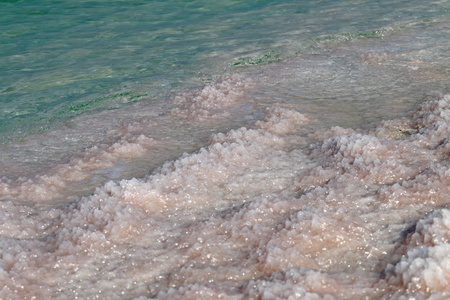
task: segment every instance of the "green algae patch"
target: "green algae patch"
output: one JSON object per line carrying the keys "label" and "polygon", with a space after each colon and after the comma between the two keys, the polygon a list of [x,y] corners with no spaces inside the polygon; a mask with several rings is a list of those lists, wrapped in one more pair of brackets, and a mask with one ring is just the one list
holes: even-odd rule
{"label": "green algae patch", "polygon": [[70,102],[63,106],[63,108],[59,110],[58,115],[70,113],[84,112],[88,110],[99,108],[103,108],[106,106],[110,107],[117,103],[123,104],[128,103],[134,102],[148,95],[148,94],[136,92],[137,91],[129,91],[131,92],[126,92],[108,95],[80,102]]}
{"label": "green algae patch", "polygon": [[256,56],[243,57],[236,59],[238,60],[234,62],[233,61],[232,66],[242,66],[257,65],[262,64],[279,61],[282,60],[281,54],[276,51],[270,51]]}

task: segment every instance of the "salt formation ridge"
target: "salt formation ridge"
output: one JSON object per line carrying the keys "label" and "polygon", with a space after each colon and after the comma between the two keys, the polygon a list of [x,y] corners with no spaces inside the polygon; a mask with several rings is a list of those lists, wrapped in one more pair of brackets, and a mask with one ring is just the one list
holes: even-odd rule
{"label": "salt formation ridge", "polygon": [[229,116],[225,109],[233,105],[239,98],[243,96],[243,91],[251,86],[251,80],[247,78],[243,78],[237,74],[233,74],[228,76],[221,81],[207,84],[200,90],[182,94],[173,98],[172,101],[175,106],[171,111],[172,116],[188,120],[205,121],[221,117]]}
{"label": "salt formation ridge", "polygon": [[[364,132],[336,127],[307,135],[308,118],[299,112],[280,106],[270,107],[265,119],[256,123],[253,128],[242,128],[214,135],[208,145],[196,152],[167,163],[145,178],[109,182],[89,196],[62,207],[33,212],[33,208],[8,201],[1,202],[0,229],[0,279],[3,284],[0,293],[1,299],[23,299],[44,298],[63,299],[126,298],[149,299],[336,299],[442,299],[450,297],[450,250],[449,239],[450,211],[446,207],[450,201],[449,141],[450,131],[450,94],[424,104],[408,119],[383,122],[373,130]],[[312,137],[317,140],[309,146],[306,141]],[[181,105],[188,116],[192,110]]]}

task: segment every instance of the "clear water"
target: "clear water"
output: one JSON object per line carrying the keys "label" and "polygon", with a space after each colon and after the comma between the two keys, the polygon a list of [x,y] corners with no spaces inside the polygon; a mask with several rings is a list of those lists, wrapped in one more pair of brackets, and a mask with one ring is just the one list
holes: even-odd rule
{"label": "clear water", "polygon": [[0,299],[50,298],[167,299],[258,299],[289,298],[386,299],[450,297],[448,259],[449,148],[449,110],[450,30],[449,1],[372,1],[368,0],[248,1],[22,1],[0,1],[0,287]]}
{"label": "clear water", "polygon": [[113,109],[129,103],[154,100],[184,87],[192,87],[236,65],[249,65],[277,61],[308,51],[325,51],[317,42],[341,40],[363,37],[380,37],[384,32],[400,26],[405,26],[444,14],[446,9],[445,1],[420,2],[400,1],[297,1],[80,1],[73,3],[62,1],[2,1],[0,23],[1,40],[0,47],[0,141],[4,142],[58,126],[77,115],[108,109]]}

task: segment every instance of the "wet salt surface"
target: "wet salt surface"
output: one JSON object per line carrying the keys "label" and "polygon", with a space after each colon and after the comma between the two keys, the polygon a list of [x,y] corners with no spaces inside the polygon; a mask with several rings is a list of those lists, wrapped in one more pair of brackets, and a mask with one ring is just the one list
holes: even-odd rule
{"label": "wet salt surface", "polygon": [[[450,197],[450,95],[435,96],[433,91],[445,86],[445,63],[435,64],[443,50],[423,42],[420,33],[414,35],[400,34],[388,40],[341,48],[332,54],[300,57],[290,62],[261,68],[261,73],[252,76],[230,75],[199,89],[172,97],[170,111],[134,111],[134,120],[121,123],[106,112],[101,115],[116,124],[97,129],[106,134],[102,143],[85,143],[84,150],[60,163],[8,177],[6,170],[1,182],[2,198],[0,214],[0,298],[9,299],[112,299],[277,299],[444,299],[450,297],[449,207]],[[68,204],[72,191],[89,182],[98,189]],[[120,180],[129,167],[144,164],[148,175]],[[359,120],[359,110],[383,116],[404,115],[382,121],[376,116],[369,121]],[[432,99],[417,106],[419,99],[410,96],[426,86]],[[379,112],[360,107],[369,100],[378,101]],[[87,116],[84,124],[75,124],[76,128],[102,125]],[[405,40],[411,41],[403,49],[391,54],[397,42],[405,46]],[[98,185],[106,177],[105,173],[117,180]],[[414,106],[414,112],[408,117],[403,110]],[[87,140],[96,140],[94,133],[86,133]],[[348,102],[348,94],[353,96],[359,102]],[[373,96],[373,91],[384,91],[380,97]],[[314,90],[320,95],[311,100]],[[10,168],[18,168],[12,159]],[[174,142],[167,136],[180,138]],[[58,143],[50,140],[49,147]]]}
{"label": "wet salt surface", "polygon": [[[199,145],[208,141],[212,132],[232,127],[232,123],[223,117],[229,117],[230,113],[239,118],[244,114],[249,114],[249,106],[236,112],[236,108],[224,111],[235,104],[246,89],[251,87],[251,80],[235,74],[195,90],[173,97],[174,107],[167,113],[163,113],[154,107],[128,107],[118,112],[119,118],[107,112],[81,118],[73,127],[58,129],[37,137],[4,147],[2,167],[0,173],[0,187],[3,192],[0,199],[12,198],[24,201],[47,202],[61,198],[66,202],[93,191],[93,188],[105,183],[109,179],[123,178],[130,174],[142,177],[154,168],[183,154],[183,152],[198,150]],[[80,152],[64,158],[61,152],[81,148]],[[130,115],[135,119],[129,122]],[[69,194],[73,189],[76,194]],[[29,158],[36,161],[23,160]],[[129,121],[124,121],[126,115]],[[94,142],[96,137],[100,142]]]}
{"label": "wet salt surface", "polygon": [[414,296],[419,299],[432,296],[436,299],[449,297],[449,237],[450,211],[445,207],[450,201],[450,95],[423,104],[404,127],[410,126],[399,139],[386,138],[386,132],[399,132],[395,122],[383,122],[371,132],[350,132],[337,127],[316,136],[318,142],[289,151],[293,143],[301,143],[295,136],[309,120],[300,112],[273,106],[263,121],[257,122],[254,129],[242,128],[213,136],[208,146],[195,153],[164,164],[159,171],[145,178],[110,182],[90,196],[63,207],[36,212],[30,207],[2,201],[2,240],[1,279],[4,284],[0,296],[11,299],[45,298],[146,297],[165,299],[233,298],[270,299],[278,297],[348,299]]}

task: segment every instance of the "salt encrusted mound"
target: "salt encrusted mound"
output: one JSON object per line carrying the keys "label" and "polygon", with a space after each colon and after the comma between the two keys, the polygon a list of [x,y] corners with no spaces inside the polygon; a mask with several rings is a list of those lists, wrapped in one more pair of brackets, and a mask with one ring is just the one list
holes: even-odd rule
{"label": "salt encrusted mound", "polygon": [[389,265],[386,270],[388,283],[394,293],[394,298],[401,299],[409,299],[413,297],[416,299],[448,299],[450,296],[450,210],[446,209],[436,211],[432,214],[424,219],[420,220],[417,224],[414,232],[408,236],[405,248],[407,252],[403,258],[395,265]]}
{"label": "salt encrusted mound", "polygon": [[[444,207],[450,203],[450,186],[448,120],[449,96],[423,105],[409,123],[402,120],[382,123],[369,133],[335,127],[309,135],[318,140],[309,146],[301,143],[307,118],[299,112],[275,106],[269,109],[265,119],[256,123],[253,129],[241,128],[213,136],[206,147],[167,163],[148,177],[107,183],[93,194],[63,207],[36,212],[29,207],[11,202],[2,203],[0,215],[0,279],[2,283],[0,298],[10,299],[43,298],[103,298],[216,299],[405,299],[409,297],[439,299],[448,298],[450,274],[449,247],[450,211]],[[391,136],[386,132],[404,126],[414,128],[406,134]],[[104,149],[123,155],[121,143]],[[79,163],[97,159],[88,155]]]}
{"label": "salt encrusted mound", "polygon": [[256,122],[257,126],[269,132],[276,134],[284,134],[294,130],[297,127],[309,123],[309,119],[305,116],[296,111],[274,106],[268,109],[268,116],[264,121],[260,121]]}
{"label": "salt encrusted mound", "polygon": [[[59,164],[41,174],[30,177],[24,176],[13,179],[5,177],[0,178],[0,199],[18,199],[25,201],[45,202],[60,197],[71,183],[83,181],[94,175],[96,170],[103,169],[110,167],[123,158],[134,158],[144,156],[150,149],[160,146],[160,142],[141,133],[143,128],[150,128],[156,125],[144,119],[139,121],[124,125],[120,128],[107,132],[106,135],[117,136],[113,142],[95,145],[70,158],[68,162]],[[216,118],[228,116],[226,109],[232,106],[244,93],[251,85],[250,81],[234,73],[220,81],[206,85],[202,90],[185,93],[174,98],[173,102],[176,107],[171,111],[172,115],[180,118],[198,121],[212,120]]]}
{"label": "salt encrusted mound", "polygon": [[228,116],[228,112],[223,110],[233,105],[239,98],[243,96],[245,90],[251,86],[251,82],[247,79],[243,78],[237,74],[233,74],[223,79],[222,81],[208,84],[200,90],[183,94],[175,97],[172,101],[175,107],[171,111],[172,116],[185,119],[199,121],[205,121],[215,119],[215,118]]}
{"label": "salt encrusted mound", "polygon": [[413,119],[415,127],[419,129],[419,133],[413,137],[414,142],[424,147],[433,148],[439,145],[444,140],[450,138],[450,95],[444,95],[441,99],[427,102],[421,105],[419,109],[413,114]]}
{"label": "salt encrusted mound", "polygon": [[149,148],[155,147],[159,143],[152,138],[149,138],[142,134],[136,135],[129,133],[125,133],[117,141],[111,144],[100,144],[87,149],[82,153],[76,156],[70,158],[68,162],[57,165],[49,170],[47,170],[45,174],[37,175],[31,178],[24,177],[20,177],[14,180],[5,177],[0,179],[0,190],[2,193],[1,199],[16,199],[39,202],[42,201],[49,201],[60,196],[70,183],[81,181],[92,176],[93,171],[109,167],[122,158],[134,158],[139,157],[145,154]]}

